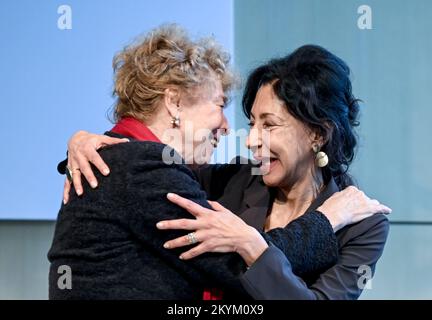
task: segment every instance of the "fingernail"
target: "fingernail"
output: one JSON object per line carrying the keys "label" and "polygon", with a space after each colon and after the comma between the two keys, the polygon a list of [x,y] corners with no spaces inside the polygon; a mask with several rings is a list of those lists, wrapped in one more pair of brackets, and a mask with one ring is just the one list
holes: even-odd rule
{"label": "fingernail", "polygon": [[90,184],[92,188],[96,188],[97,186],[97,182],[96,181],[92,181]]}
{"label": "fingernail", "polygon": [[80,196],[82,195],[82,190],[81,189],[77,189],[77,191],[76,191],[79,197]]}
{"label": "fingernail", "polygon": [[130,142],[130,140],[126,138],[122,139],[126,142]]}
{"label": "fingernail", "polygon": [[164,223],[163,222],[158,222],[156,225],[158,229],[159,227],[159,229],[164,227]]}
{"label": "fingernail", "polygon": [[184,260],[184,256],[182,254],[181,256],[180,254],[179,259]]}
{"label": "fingernail", "polygon": [[167,243],[166,242],[163,246],[164,248],[169,249],[170,247],[171,246]]}
{"label": "fingernail", "polygon": [[170,198],[174,198],[175,196],[175,194],[171,193],[167,193],[167,197]]}
{"label": "fingernail", "polygon": [[64,197],[63,202],[64,206],[66,203],[66,199]]}
{"label": "fingernail", "polygon": [[108,175],[110,172],[108,168],[104,168],[106,169],[103,169],[103,173],[106,175]]}

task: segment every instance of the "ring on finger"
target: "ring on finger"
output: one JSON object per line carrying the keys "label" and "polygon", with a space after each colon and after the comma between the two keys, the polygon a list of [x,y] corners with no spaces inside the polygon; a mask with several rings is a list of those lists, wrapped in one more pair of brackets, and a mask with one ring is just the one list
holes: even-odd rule
{"label": "ring on finger", "polygon": [[197,238],[196,237],[196,233],[194,232],[190,232],[192,233],[187,234],[187,238],[190,244],[194,244],[198,242]]}
{"label": "ring on finger", "polygon": [[68,167],[70,166],[66,166],[66,175],[68,180],[72,183],[73,181],[73,171],[75,170],[80,171],[80,169],[78,168],[74,168],[72,169]]}
{"label": "ring on finger", "polygon": [[66,173],[67,179],[68,179],[71,184],[72,182],[72,177],[73,173],[71,169],[67,166],[66,167]]}

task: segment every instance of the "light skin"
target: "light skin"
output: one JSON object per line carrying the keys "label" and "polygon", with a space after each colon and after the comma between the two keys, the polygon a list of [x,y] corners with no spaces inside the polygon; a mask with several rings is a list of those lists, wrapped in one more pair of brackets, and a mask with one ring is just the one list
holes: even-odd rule
{"label": "light skin", "polygon": [[[207,84],[199,88],[192,89],[190,93],[178,88],[167,88],[163,97],[160,101],[155,114],[145,122],[150,130],[165,144],[169,145],[191,163],[197,154],[202,155],[206,151],[205,158],[199,160],[204,161],[209,161],[213,149],[208,136],[208,132],[218,141],[222,132],[229,131],[228,122],[223,112],[224,105],[227,99],[223,91],[221,81],[217,79],[215,74],[211,74]],[[91,187],[96,188],[98,184],[90,165],[89,161],[94,164],[103,175],[109,175],[109,169],[96,151],[104,146],[128,142],[128,139],[119,139],[106,136],[92,135],[84,131],[78,131],[68,143],[69,156],[68,161],[68,166],[73,172],[72,178],[75,191],[80,197],[83,191],[80,172],[85,176]],[[176,129],[182,138],[173,140],[170,136],[163,133],[173,130],[171,122],[172,118],[178,116],[181,124]],[[194,140],[191,148],[185,148],[181,142],[185,141],[186,126]],[[64,187],[63,200],[64,204],[68,202],[71,185],[66,178]]]}
{"label": "light skin", "polygon": [[[323,186],[323,179],[321,169],[314,164],[315,155],[311,147],[315,144],[319,146],[323,144],[322,138],[315,134],[289,113],[285,105],[275,94],[271,83],[261,87],[258,91],[251,112],[250,124],[251,132],[256,131],[256,134],[248,134],[247,147],[253,151],[255,159],[261,161],[261,167],[264,172],[263,179],[266,185],[277,189],[276,197],[267,220],[265,229],[269,230],[278,227],[283,227],[306,211]],[[267,132],[268,139],[262,138],[262,132]]]}
{"label": "light skin", "polygon": [[[186,260],[193,258],[207,252],[236,252],[240,254],[248,266],[251,266],[268,247],[256,229],[247,225],[236,215],[215,201],[208,201],[213,210],[205,208],[188,199],[172,193],[167,195],[168,200],[191,213],[196,219],[187,219],[167,220],[158,222],[157,227],[162,230],[176,229],[194,231],[200,244],[182,253],[180,258]],[[358,222],[377,213],[390,214],[391,209],[375,200],[370,198],[353,185],[341,191],[337,192],[328,199],[317,209],[327,217],[335,232],[344,226]],[[190,245],[188,237],[184,236],[167,242],[163,245],[167,250]]]}
{"label": "light skin", "polygon": [[[195,160],[195,150],[203,146],[203,138],[207,138],[208,131],[213,134],[214,138],[219,139],[220,133],[228,130],[228,123],[223,111],[226,100],[220,80],[213,78],[210,83],[195,89],[193,93],[194,99],[189,96],[190,92],[186,92],[173,88],[167,88],[153,117],[149,119],[145,123],[161,142],[170,146],[180,153],[186,159],[190,159]],[[246,224],[239,218],[231,213],[228,218],[230,222],[227,226],[232,226],[234,221],[239,227],[236,240],[239,242],[235,249],[243,258],[247,263],[251,263],[260,255],[261,251],[259,244],[267,246],[265,241],[256,230]],[[177,115],[181,119],[180,124],[176,129],[181,135],[183,139],[172,140],[164,133],[172,129],[171,119]],[[194,148],[188,148],[182,144],[187,133],[187,128],[184,128],[190,123],[195,140],[191,142]],[[72,160],[72,155],[69,166],[74,168],[74,164],[84,172],[82,168],[82,161],[78,164]],[[219,212],[222,208],[217,203],[213,203],[214,212]],[[82,187],[75,185],[77,190],[78,195],[82,194]],[[210,160],[211,152],[206,154],[205,162]],[[232,245],[231,247],[220,248],[221,252],[232,249]],[[204,148],[209,149],[213,152],[213,147],[205,144]],[[186,259],[189,257],[181,255],[180,259]],[[200,136],[200,132],[204,132],[204,135]],[[122,141],[115,141],[118,143],[124,142]],[[104,144],[108,141],[104,139]],[[107,166],[102,163],[102,167]],[[65,191],[69,194],[69,189]],[[74,173],[74,177],[78,175]]]}
{"label": "light skin", "polygon": [[[259,89],[251,111],[251,117],[250,121],[251,131],[248,137],[247,146],[253,151],[255,159],[261,162],[261,169],[263,173],[263,180],[267,186],[276,188],[277,192],[265,224],[265,231],[280,227],[284,227],[289,223],[303,214],[323,187],[323,179],[321,169],[315,165],[312,147],[314,144],[323,145],[323,139],[311,131],[300,122],[290,115],[282,101],[278,99],[273,90],[271,84],[267,84]],[[202,243],[182,254],[182,258],[189,259],[206,252],[228,252],[233,251],[247,257],[245,261],[250,266],[269,246],[263,241],[254,240],[247,243],[254,248],[245,253],[233,244],[239,243],[241,234],[249,234],[249,239],[253,239],[254,235],[250,230],[242,229],[234,218],[232,222],[228,217],[236,216],[220,205],[210,202],[214,210],[219,213],[217,223],[209,210],[179,196],[169,194],[168,199],[172,202],[184,208],[194,215],[195,219],[185,219],[164,221],[157,224],[158,229],[172,229],[195,230],[196,238]],[[337,193],[317,209],[321,212],[325,212],[335,232],[348,224],[357,222],[378,212],[389,213],[391,210],[377,201],[369,198],[355,187],[350,187],[345,190]],[[189,245],[188,237],[180,237],[165,244],[166,248],[170,249]],[[264,139],[264,131],[269,138]]]}
{"label": "light skin", "polygon": [[[209,81],[210,83],[187,92],[174,88],[165,89],[165,94],[160,106],[155,113],[146,123],[147,127],[164,143],[172,147],[189,163],[196,163],[197,161],[208,162],[213,151],[213,147],[210,142],[211,138],[219,139],[221,131],[228,131],[228,122],[223,112],[225,104],[226,98],[223,91],[221,82],[214,75]],[[171,120],[178,115],[181,124],[173,130]],[[176,139],[166,132],[174,132],[178,138]],[[185,137],[191,136],[191,141],[186,140],[186,144],[191,147],[185,146]]]}
{"label": "light skin", "polygon": [[[275,95],[270,84],[259,89],[252,109],[251,124],[251,132],[248,138],[247,145],[254,153],[256,159],[262,162],[263,179],[266,185],[277,189],[277,195],[266,222],[265,231],[284,226],[304,213],[324,185],[321,170],[315,166],[312,148],[314,144],[322,145],[324,140],[309,130],[289,114],[284,105]],[[161,221],[156,225],[160,230],[177,229],[194,231],[199,244],[183,253],[179,258],[187,260],[206,252],[238,252],[248,265],[252,265],[269,246],[256,229],[248,225],[236,215],[216,202],[209,202],[213,210],[205,208],[189,200],[170,193],[166,198],[192,214],[195,219],[184,219]],[[328,199],[318,210],[325,213],[335,232],[348,224],[357,222],[378,212],[390,213],[391,209],[368,197],[355,187],[349,187]],[[99,136],[91,135],[89,140],[88,135],[81,133],[77,139],[81,145],[81,155],[69,154],[76,159],[81,158],[78,163],[88,162],[88,159],[98,159],[98,169],[106,167],[94,147],[90,154],[86,153],[91,147],[82,148],[83,145],[93,145]],[[188,237],[184,236],[164,243],[167,250],[190,245]],[[227,129],[226,118],[217,116],[215,120],[206,124],[210,130],[218,128]],[[159,127],[149,124],[157,137],[166,124],[161,123]],[[210,102],[202,112],[208,112],[207,115],[215,116],[215,111]],[[173,108],[178,106],[174,99],[167,97],[165,104]],[[166,122],[176,109],[168,109],[162,118]],[[271,146],[263,137],[264,131],[270,135]],[[190,116],[199,115],[197,120],[201,122],[204,117],[195,111]],[[213,100],[213,106],[217,106],[216,100]],[[71,141],[70,145],[76,143]]]}
{"label": "light skin", "polygon": [[[246,224],[243,220],[221,205],[217,202],[212,201],[208,201],[213,210],[208,209],[201,206],[190,200],[171,193],[167,195],[168,200],[182,207],[195,216],[195,219],[182,219],[162,221],[157,224],[157,228],[162,230],[173,229],[179,229],[195,231],[195,235],[200,243],[196,246],[180,255],[180,259],[187,260],[206,252],[237,252],[250,267],[268,246],[268,245],[256,229]],[[190,245],[187,235],[164,243],[164,248],[169,249]]]}

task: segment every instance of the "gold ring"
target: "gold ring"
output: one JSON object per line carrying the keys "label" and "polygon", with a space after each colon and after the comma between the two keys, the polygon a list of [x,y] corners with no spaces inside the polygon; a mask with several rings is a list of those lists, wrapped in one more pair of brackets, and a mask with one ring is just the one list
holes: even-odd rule
{"label": "gold ring", "polygon": [[72,183],[72,171],[67,165],[66,167],[66,173],[67,179],[70,180],[68,181]]}
{"label": "gold ring", "polygon": [[71,169],[67,166],[66,167],[66,175],[70,183],[71,182],[72,184],[73,178],[73,171],[76,170],[80,171],[80,169],[79,168]]}

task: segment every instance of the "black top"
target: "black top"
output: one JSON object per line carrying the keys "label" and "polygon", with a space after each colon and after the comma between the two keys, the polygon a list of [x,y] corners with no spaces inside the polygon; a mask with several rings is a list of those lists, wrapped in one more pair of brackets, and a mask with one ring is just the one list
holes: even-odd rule
{"label": "black top", "polygon": [[[191,214],[166,200],[166,193],[173,192],[188,198],[209,209],[206,192],[202,191],[194,173],[186,165],[178,164],[167,165],[162,160],[161,155],[165,145],[152,142],[130,142],[105,148],[99,152],[111,170],[110,176],[105,177],[95,171],[96,177],[100,182],[98,188],[93,189],[84,181],[84,195],[79,197],[72,191],[68,205],[62,205],[58,217],[52,246],[47,256],[51,263],[49,279],[49,299],[201,299],[203,287],[218,287],[225,290],[225,296],[248,297],[241,284],[240,276],[246,269],[243,260],[236,253],[222,254],[206,254],[188,261],[182,261],[178,257],[186,248],[168,250],[161,247],[166,241],[185,234],[184,231],[160,231],[154,226],[158,221],[179,218],[191,218]],[[337,259],[337,246],[335,236],[327,219],[319,212],[310,212],[283,228],[276,229],[264,235],[267,241],[273,241],[288,258],[295,273],[306,278],[311,275],[319,273],[333,265]],[[61,265],[68,265],[72,271],[72,289],[59,289],[57,282],[61,275],[58,271]]]}
{"label": "black top", "polygon": [[[292,260],[283,254],[288,250],[294,250],[293,254],[298,253],[293,247],[283,250],[271,245],[241,278],[243,286],[254,299],[357,299],[366,285],[366,279],[371,277],[374,273],[376,264],[382,254],[389,230],[389,221],[383,214],[376,214],[355,224],[346,226],[336,233],[339,250],[338,262],[333,266],[324,272],[306,275],[301,279],[294,274],[291,264]],[[240,217],[250,225],[261,231],[264,227],[267,214],[272,203],[273,194],[274,190],[265,186],[261,176],[251,175],[251,165],[246,165],[234,164],[230,165],[213,165],[200,168],[199,176],[200,181],[205,190],[223,205],[232,210],[239,213]],[[314,211],[327,199],[340,189],[331,177],[326,183],[326,187],[313,202],[307,211]],[[309,235],[304,241],[312,241],[311,245],[316,246],[314,250],[325,250],[327,243],[320,243],[304,230],[299,232]],[[272,235],[274,243],[281,248],[284,244],[286,237],[278,234],[280,229],[275,229]],[[313,228],[313,225],[302,225],[302,228]],[[314,258],[310,255],[307,259]]]}

